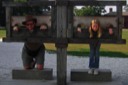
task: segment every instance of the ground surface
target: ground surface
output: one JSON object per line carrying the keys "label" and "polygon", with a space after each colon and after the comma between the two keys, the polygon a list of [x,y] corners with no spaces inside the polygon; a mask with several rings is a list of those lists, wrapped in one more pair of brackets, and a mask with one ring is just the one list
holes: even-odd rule
{"label": "ground surface", "polygon": [[[13,82],[13,83],[9,85],[12,85],[17,84],[22,85],[24,85],[19,82],[25,83],[27,81],[23,81],[13,80],[12,79],[11,73],[12,69],[18,68],[22,68],[21,54],[23,43],[2,43],[1,41],[0,46],[0,85],[8,85],[8,82]],[[100,60],[100,68],[105,69],[111,69],[112,73],[112,75],[113,81],[117,81],[122,83],[124,85],[128,85],[128,58],[115,58],[101,57]],[[79,69],[88,68],[88,57],[82,57],[72,56],[68,56],[67,61],[67,74],[70,79],[70,70],[73,69]],[[53,68],[55,78],[56,76],[56,54],[51,54],[47,52],[46,51],[45,58],[45,67],[48,68]],[[33,83],[35,83],[38,84],[35,82],[41,83],[37,85],[39,85],[43,82],[44,84],[48,82],[42,81],[32,81],[30,80],[26,83],[33,82],[31,85],[36,85]],[[93,83],[92,85],[94,85]]]}

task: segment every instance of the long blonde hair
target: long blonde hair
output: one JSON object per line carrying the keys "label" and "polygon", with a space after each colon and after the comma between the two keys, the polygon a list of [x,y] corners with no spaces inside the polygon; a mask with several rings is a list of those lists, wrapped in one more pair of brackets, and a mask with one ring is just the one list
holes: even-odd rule
{"label": "long blonde hair", "polygon": [[102,31],[99,20],[95,19],[91,21],[89,29],[90,37],[91,39],[93,37],[92,26],[92,25],[96,23],[97,25],[98,23],[98,36],[96,37],[100,38],[102,34]]}

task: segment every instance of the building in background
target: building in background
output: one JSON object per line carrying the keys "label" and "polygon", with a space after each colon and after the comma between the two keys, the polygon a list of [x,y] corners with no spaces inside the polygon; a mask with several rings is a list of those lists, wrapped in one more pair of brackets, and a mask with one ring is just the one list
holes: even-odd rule
{"label": "building in background", "polygon": [[[128,12],[124,11],[122,12],[123,18],[123,28],[127,28],[128,30]],[[104,15],[107,16],[116,16],[117,12],[112,10],[114,9],[113,8],[109,8],[109,12],[106,14]]]}

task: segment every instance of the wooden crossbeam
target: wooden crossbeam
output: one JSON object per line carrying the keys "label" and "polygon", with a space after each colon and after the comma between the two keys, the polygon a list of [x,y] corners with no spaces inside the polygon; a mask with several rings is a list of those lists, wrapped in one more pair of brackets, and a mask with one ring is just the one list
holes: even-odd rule
{"label": "wooden crossbeam", "polygon": [[[116,40],[118,39],[100,39],[101,43],[110,44],[110,43],[113,44],[126,44],[126,40],[124,39]],[[86,44],[90,42],[90,39],[81,39],[75,38],[71,38],[67,41],[70,43],[80,44],[85,43]]]}
{"label": "wooden crossbeam", "polygon": [[[100,41],[103,43],[107,44],[111,44],[109,43],[114,44],[126,44],[126,40],[124,39],[116,40],[118,39],[101,39]],[[80,44],[84,43],[82,44],[88,44],[90,40],[91,39],[85,39],[73,38],[69,38],[68,41],[68,43]],[[3,41],[6,42],[24,42],[25,40],[25,38],[3,38]],[[55,38],[38,38],[38,42],[51,43],[55,43],[57,39]],[[37,37],[36,39],[32,38],[28,40],[31,42],[33,42],[37,41]],[[63,43],[63,42],[62,41],[62,43]]]}
{"label": "wooden crossbeam", "polygon": [[[28,40],[30,41],[28,42],[36,42],[34,41],[39,42],[44,42],[51,43],[55,43],[55,40],[57,39],[51,38],[31,38],[27,39]],[[27,38],[20,37],[22,38],[15,38],[11,37],[13,38],[3,38],[3,40],[1,41],[6,42],[23,42],[27,40],[25,39]]]}
{"label": "wooden crossbeam", "polygon": [[112,5],[117,5],[119,3],[122,5],[126,5],[126,1],[111,1],[113,0],[109,1],[110,0],[102,1],[104,0],[100,1],[96,1],[88,0],[87,1],[83,0],[70,0],[69,3],[69,5],[75,5],[73,6],[78,5],[76,6],[81,5],[90,5],[95,6],[99,5],[97,6],[101,5],[99,6]]}
{"label": "wooden crossbeam", "polygon": [[[63,1],[63,0],[58,2],[58,3],[55,1],[49,1],[43,0],[45,1],[42,0],[38,1],[34,0],[36,1],[30,1],[22,3],[14,2],[3,2],[3,6],[8,6],[12,7],[19,6],[35,6],[50,5],[57,5],[55,4],[64,5],[74,5],[74,6],[78,5],[76,6],[81,5],[94,5],[92,6],[97,5],[95,6],[100,5],[100,6],[111,5],[117,5],[119,3],[122,5],[126,5],[126,1],[122,0],[124,1],[120,0],[116,1],[118,0],[110,0],[112,1],[108,0],[95,0],[97,1],[93,0],[95,1],[89,0],[73,0]],[[62,2],[64,3],[61,3]]]}

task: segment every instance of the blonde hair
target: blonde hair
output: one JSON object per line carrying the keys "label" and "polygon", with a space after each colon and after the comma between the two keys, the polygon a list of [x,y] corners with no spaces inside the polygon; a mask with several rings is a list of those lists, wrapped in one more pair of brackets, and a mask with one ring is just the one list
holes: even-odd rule
{"label": "blonde hair", "polygon": [[89,29],[90,37],[91,39],[93,37],[92,26],[94,24],[98,24],[98,36],[96,37],[100,38],[102,34],[102,32],[99,20],[95,19],[91,21]]}

